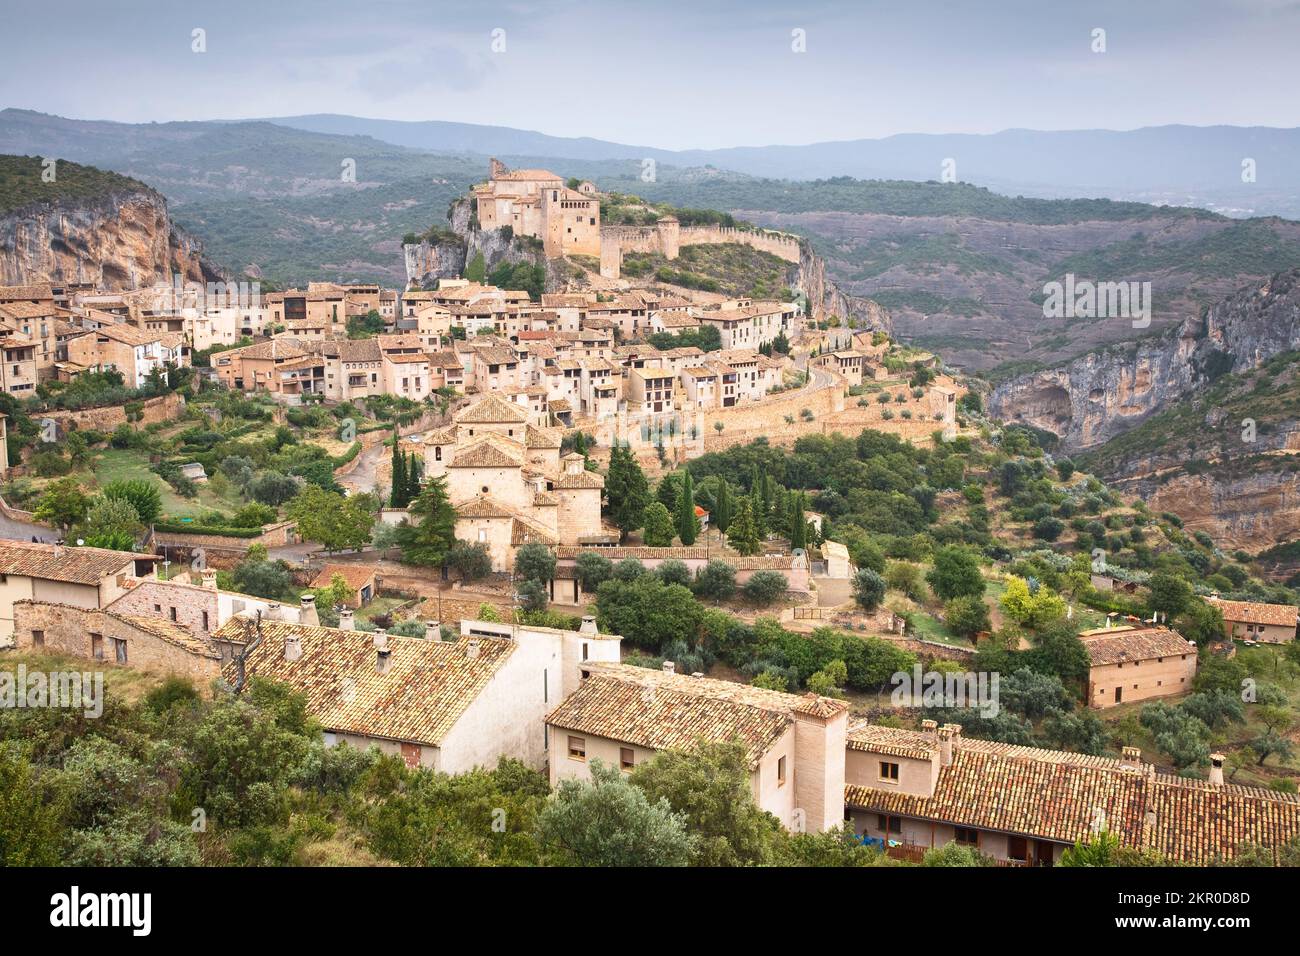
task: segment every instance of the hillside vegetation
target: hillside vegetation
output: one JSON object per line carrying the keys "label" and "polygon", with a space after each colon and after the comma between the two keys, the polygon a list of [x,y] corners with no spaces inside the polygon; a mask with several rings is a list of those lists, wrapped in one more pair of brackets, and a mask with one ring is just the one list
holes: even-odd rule
{"label": "hillside vegetation", "polygon": [[47,182],[41,177],[45,169],[41,156],[0,155],[0,215],[37,203],[91,199],[121,191],[142,191],[150,188],[138,180],[100,169],[64,160],[58,161],[54,168],[54,182]]}

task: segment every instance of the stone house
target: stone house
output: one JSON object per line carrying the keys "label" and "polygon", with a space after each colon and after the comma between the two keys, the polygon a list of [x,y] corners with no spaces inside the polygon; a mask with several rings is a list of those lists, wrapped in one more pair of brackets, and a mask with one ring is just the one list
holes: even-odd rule
{"label": "stone house", "polygon": [[77,548],[9,540],[0,542],[0,647],[12,646],[14,637],[14,604],[22,600],[48,602],[89,609],[105,608],[142,580],[155,577],[156,556],[94,548]]}
{"label": "stone house", "polygon": [[[544,719],[547,712],[579,685],[581,669],[593,663],[619,659],[620,637],[598,633],[593,618],[586,618],[579,632],[461,620],[458,639],[446,642],[438,637],[438,622],[428,622],[429,637],[418,638],[272,622],[262,624],[262,641],[248,655],[245,674],[282,682],[305,694],[309,712],[323,726],[326,744],[346,743],[399,755],[409,764],[452,774],[495,765],[501,756],[515,758],[540,771],[547,763],[551,742]],[[233,679],[238,670],[233,662],[225,666],[226,679]],[[229,638],[240,638],[239,622],[231,622]]]}
{"label": "stone house", "polygon": [[187,626],[153,615],[133,615],[110,609],[95,609],[44,601],[20,600],[13,604],[15,645],[21,650],[47,650],[87,660],[114,663],[153,673],[186,676],[202,686],[219,675],[221,655],[214,644],[193,633]]}
{"label": "stone house", "polygon": [[877,726],[856,720],[848,730],[845,765],[845,816],[860,837],[895,848],[891,852],[918,861],[925,850],[957,842],[1005,864],[1047,866],[1058,862],[1065,849],[1105,828],[1127,848],[1155,850],[1175,862],[1205,866],[1219,857],[1232,857],[1245,842],[1277,847],[1300,832],[1300,796],[1224,783],[1222,754],[1213,754],[1208,782],[1160,773],[1135,748],[1125,747],[1119,759],[963,738],[961,726],[923,721],[921,731]]}
{"label": "stone house", "polygon": [[373,566],[354,564],[326,564],[308,586],[316,590],[330,587],[336,575],[342,577],[350,590],[350,594],[343,603],[348,607],[359,608],[369,604],[377,594],[377,585],[376,581],[377,569]]}
{"label": "stone house", "polygon": [[793,831],[819,832],[842,824],[844,812],[844,752],[848,708],[844,702],[811,694],[799,696],[706,677],[675,674],[672,662],[665,662],[661,671],[613,663],[587,666],[580,686],[545,718],[551,742],[550,779],[553,786],[563,779],[590,779],[590,762],[595,759],[628,772],[661,751],[687,749],[699,742],[741,741],[750,767],[752,792],[757,803]]}
{"label": "stone house", "polygon": [[1226,601],[1215,596],[1207,600],[1222,612],[1225,624],[1225,636],[1229,638],[1275,644],[1293,642],[1296,637],[1298,612],[1296,606],[1239,601]]}
{"label": "stone house", "polygon": [[1180,694],[1190,691],[1197,666],[1197,647],[1173,630],[1157,625],[1121,625],[1084,631],[1079,636],[1090,656],[1088,705],[1095,708],[1106,708],[1117,704]]}

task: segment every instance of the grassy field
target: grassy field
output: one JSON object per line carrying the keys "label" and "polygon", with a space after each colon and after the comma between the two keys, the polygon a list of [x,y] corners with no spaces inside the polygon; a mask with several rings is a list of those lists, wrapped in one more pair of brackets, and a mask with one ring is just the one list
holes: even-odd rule
{"label": "grassy field", "polygon": [[215,493],[210,483],[199,483],[197,497],[191,500],[178,496],[171,487],[149,469],[148,460],[137,451],[114,449],[108,449],[98,454],[94,467],[94,477],[97,484],[101,487],[109,482],[117,480],[144,479],[152,481],[160,487],[164,514],[179,517],[196,516],[205,511],[218,510],[227,511],[236,510],[244,504],[242,500],[234,491],[224,496]]}

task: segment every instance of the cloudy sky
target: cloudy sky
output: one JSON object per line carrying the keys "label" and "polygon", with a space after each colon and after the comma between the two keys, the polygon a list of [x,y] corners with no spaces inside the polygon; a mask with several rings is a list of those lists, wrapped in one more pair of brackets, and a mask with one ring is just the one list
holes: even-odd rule
{"label": "cloudy sky", "polygon": [[[6,4],[6,69],[0,72],[0,104],[80,118],[131,121],[265,117],[327,112],[393,119],[439,119],[507,126],[666,148],[805,143],[916,132],[992,132],[1004,129],[1131,128],[1169,123],[1300,126],[1299,0],[805,0],[801,2],[681,0],[530,0],[445,3],[438,0],[211,0],[64,0],[56,4]],[[206,52],[194,53],[193,31],[205,30]],[[1097,29],[1104,30],[1105,52],[1093,52]]]}

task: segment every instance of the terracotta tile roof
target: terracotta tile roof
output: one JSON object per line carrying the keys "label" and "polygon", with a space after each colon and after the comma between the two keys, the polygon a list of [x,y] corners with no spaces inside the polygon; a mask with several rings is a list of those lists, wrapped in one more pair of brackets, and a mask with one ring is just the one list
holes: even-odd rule
{"label": "terracotta tile roof", "polygon": [[520,467],[521,459],[510,453],[498,443],[490,440],[484,440],[463,450],[457,451],[454,458],[446,467],[451,468],[497,468]]}
{"label": "terracotta tile roof", "polygon": [[0,301],[7,301],[21,299],[50,299],[53,295],[51,283],[39,283],[28,285],[0,286]]}
{"label": "terracotta tile roof", "polygon": [[[1129,847],[1149,846],[1177,862],[1205,864],[1217,856],[1231,857],[1244,842],[1275,846],[1300,833],[1300,796],[1229,784],[1215,787],[1207,782],[1156,773],[1152,764],[1129,768],[1116,759],[966,738],[956,740],[953,764],[940,769],[933,796],[913,795],[861,785],[846,785],[846,804],[856,808],[1071,843],[1090,835],[1099,809],[1107,828]],[[923,732],[858,723],[849,728],[847,749],[929,760],[937,745]],[[1148,811],[1154,814],[1153,826],[1147,832]]]}
{"label": "terracotta tile roof", "polygon": [[61,547],[53,545],[12,541],[0,542],[0,574],[34,577],[74,584],[97,585],[106,577],[123,571],[136,560],[146,559],[152,556],[87,547]]}
{"label": "terracotta tile roof", "polygon": [[163,618],[140,615],[131,615],[115,612],[106,612],[110,616],[158,638],[191,654],[212,659],[220,659],[220,654],[210,643],[198,637],[187,627]]}
{"label": "terracotta tile roof", "polygon": [[519,515],[514,515],[512,520],[511,537],[511,546],[517,546],[529,543],[540,543],[554,546],[558,540],[553,532],[532,520]]}
{"label": "terracotta tile roof", "polygon": [[552,485],[555,490],[604,489],[604,479],[597,473],[585,470],[575,474],[565,474],[554,480]]}
{"label": "terracotta tile roof", "polygon": [[529,425],[527,429],[525,443],[528,448],[547,449],[558,448],[562,447],[562,429],[543,429]]}
{"label": "terracotta tile roof", "polygon": [[1177,656],[1197,652],[1196,646],[1187,641],[1178,633],[1167,628],[1155,626],[1139,627],[1122,626],[1084,631],[1079,635],[1088,651],[1092,666],[1098,666],[1131,661]]}
{"label": "terracotta tile roof", "polygon": [[558,506],[559,500],[553,495],[547,492],[539,491],[535,493],[533,503],[535,507],[543,507]]}
{"label": "terracotta tile roof", "polygon": [[548,723],[559,728],[659,750],[685,750],[700,741],[717,742],[739,739],[752,766],[793,723],[795,712],[812,712],[833,716],[847,708],[843,701],[819,701],[727,681],[673,674],[621,664],[594,664],[591,676],[547,717]]}
{"label": "terracotta tile roof", "polygon": [[162,333],[141,330],[127,324],[114,324],[110,325],[104,325],[95,330],[98,334],[133,347],[156,342],[161,339]]}
{"label": "terracotta tile roof", "polygon": [[526,423],[528,415],[522,408],[498,396],[490,394],[484,398],[462,410],[455,418],[456,423],[475,424]]}
{"label": "terracotta tile roof", "polygon": [[[262,621],[263,642],[251,653],[246,674],[283,682],[306,695],[308,710],[326,730],[438,746],[515,650],[514,641],[480,637],[478,657],[468,658],[465,641],[445,642],[389,635],[390,663],[387,673],[377,673],[377,651],[370,633]],[[218,639],[229,637],[242,639],[241,621],[237,618],[227,622],[214,636]],[[301,657],[295,661],[285,660],[284,643],[286,636],[301,639]],[[227,679],[233,677],[233,663],[224,668]]]}
{"label": "terracotta tile roof", "polygon": [[423,353],[384,353],[383,357],[385,361],[394,364],[429,364],[429,356]]}
{"label": "terracotta tile roof", "polygon": [[512,515],[511,511],[491,497],[486,495],[480,495],[473,498],[453,505],[458,517],[467,518],[508,518]]}
{"label": "terracotta tile roof", "polygon": [[1297,626],[1298,609],[1294,606],[1286,605],[1226,600],[1210,597],[1209,602],[1220,609],[1226,621],[1289,627]]}
{"label": "terracotta tile roof", "polygon": [[335,574],[341,576],[352,590],[358,590],[368,584],[372,584],[377,570],[374,566],[355,564],[326,564],[308,586],[314,589],[330,587]]}

